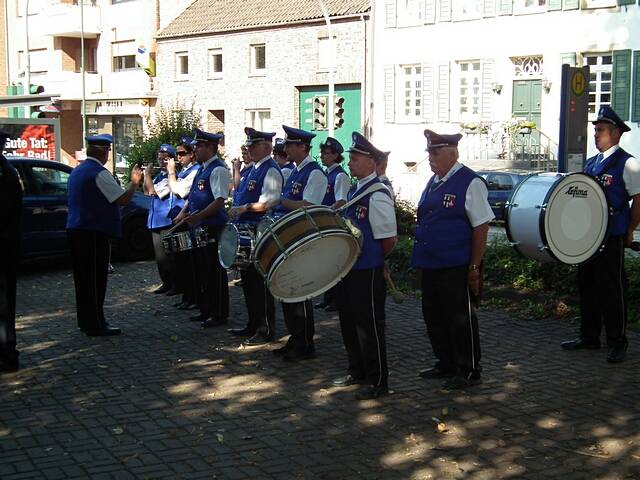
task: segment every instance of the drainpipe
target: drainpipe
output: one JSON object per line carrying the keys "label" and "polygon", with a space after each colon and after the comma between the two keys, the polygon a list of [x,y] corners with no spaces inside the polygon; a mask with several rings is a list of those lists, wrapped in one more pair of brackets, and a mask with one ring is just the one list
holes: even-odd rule
{"label": "drainpipe", "polygon": [[[26,64],[24,92],[25,95],[30,95],[31,91],[30,90],[31,81],[30,83],[30,53],[29,30],[29,0],[26,0],[25,19],[26,46],[25,50],[26,58]],[[30,118],[31,107],[24,107],[24,112],[25,118]]]}
{"label": "drainpipe", "polygon": [[328,135],[332,137],[334,136],[334,103],[335,99],[334,92],[335,87],[334,87],[336,64],[336,52],[331,23],[330,20],[329,15],[323,0],[319,0],[319,4],[323,14],[327,28],[327,32],[329,36],[329,46],[331,59],[330,62],[328,80],[328,98],[327,113]]}

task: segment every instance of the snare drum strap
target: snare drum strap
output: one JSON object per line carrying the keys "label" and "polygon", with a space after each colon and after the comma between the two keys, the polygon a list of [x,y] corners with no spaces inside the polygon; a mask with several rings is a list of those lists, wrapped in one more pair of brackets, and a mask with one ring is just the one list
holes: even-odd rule
{"label": "snare drum strap", "polygon": [[340,212],[344,211],[354,204],[362,198],[370,194],[380,190],[384,190],[388,188],[384,184],[380,182],[381,183],[376,183],[372,185],[361,193],[356,196],[350,200],[336,211]]}

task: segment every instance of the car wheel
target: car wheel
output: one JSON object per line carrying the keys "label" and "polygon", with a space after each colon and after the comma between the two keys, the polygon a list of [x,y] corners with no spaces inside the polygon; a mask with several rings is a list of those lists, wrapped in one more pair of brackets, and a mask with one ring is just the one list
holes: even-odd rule
{"label": "car wheel", "polygon": [[150,232],[146,225],[146,217],[136,216],[126,220],[123,225],[122,236],[118,244],[118,255],[124,259],[129,260],[141,260],[153,257],[153,245]]}

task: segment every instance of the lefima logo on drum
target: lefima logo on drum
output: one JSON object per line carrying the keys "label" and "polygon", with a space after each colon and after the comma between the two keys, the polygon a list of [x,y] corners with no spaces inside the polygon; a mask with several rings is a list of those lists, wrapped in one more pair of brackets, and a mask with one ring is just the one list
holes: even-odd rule
{"label": "lefima logo on drum", "polygon": [[570,186],[565,193],[565,194],[570,195],[574,197],[578,197],[585,198],[588,196],[588,190],[579,188],[580,187],[574,186]]}

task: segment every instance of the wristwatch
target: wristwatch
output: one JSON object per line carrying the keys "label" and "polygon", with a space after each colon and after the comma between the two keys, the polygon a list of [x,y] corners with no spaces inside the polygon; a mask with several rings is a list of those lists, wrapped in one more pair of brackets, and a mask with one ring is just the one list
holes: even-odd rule
{"label": "wristwatch", "polygon": [[479,270],[479,266],[475,264],[471,264],[471,266],[470,264],[468,268],[469,270],[470,271],[475,271]]}

